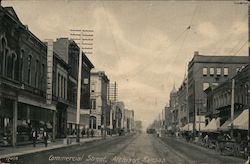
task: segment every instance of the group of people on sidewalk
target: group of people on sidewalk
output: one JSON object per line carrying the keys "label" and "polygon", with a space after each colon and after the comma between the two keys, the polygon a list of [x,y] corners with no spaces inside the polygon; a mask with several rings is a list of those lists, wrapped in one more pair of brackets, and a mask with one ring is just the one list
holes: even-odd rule
{"label": "group of people on sidewalk", "polygon": [[94,137],[94,131],[92,128],[91,130],[89,129],[85,130],[84,128],[81,132],[82,137],[83,139],[86,133],[88,139],[91,134],[91,137]]}
{"label": "group of people on sidewalk", "polygon": [[[38,138],[38,132],[36,130],[32,130],[32,137],[33,147],[36,147],[36,143]],[[45,146],[46,148],[48,144],[48,138],[49,138],[48,134],[44,129],[42,132],[42,138],[44,142]]]}

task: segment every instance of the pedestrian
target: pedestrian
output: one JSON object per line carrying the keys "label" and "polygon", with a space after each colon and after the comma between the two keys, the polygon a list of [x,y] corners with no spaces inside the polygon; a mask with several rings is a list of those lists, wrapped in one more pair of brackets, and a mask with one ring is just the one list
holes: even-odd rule
{"label": "pedestrian", "polygon": [[47,147],[48,135],[48,134],[44,129],[43,134],[43,136],[45,147]]}
{"label": "pedestrian", "polygon": [[94,132],[92,128],[91,130],[91,137],[95,136],[94,135]]}
{"label": "pedestrian", "polygon": [[85,134],[85,129],[83,129],[81,133],[82,137],[83,138]]}
{"label": "pedestrian", "polygon": [[37,133],[37,131],[33,130],[32,131],[32,137],[33,147],[36,147]]}
{"label": "pedestrian", "polygon": [[89,138],[89,133],[90,133],[88,128],[87,131],[87,138]]}

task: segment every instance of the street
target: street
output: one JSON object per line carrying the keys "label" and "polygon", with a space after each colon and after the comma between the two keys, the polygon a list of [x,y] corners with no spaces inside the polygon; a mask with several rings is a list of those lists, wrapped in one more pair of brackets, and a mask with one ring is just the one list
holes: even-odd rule
{"label": "street", "polygon": [[173,138],[158,138],[152,135],[143,133],[141,134],[132,135],[124,136],[118,136],[81,145],[75,146],[59,149],[28,155],[18,157],[17,163],[29,164],[38,163],[36,164],[45,163],[91,163],[115,163],[113,164],[120,163],[147,163],[151,164],[156,163],[178,164],[187,163],[191,164],[196,163],[244,163],[244,159],[236,158],[227,156],[223,156],[212,150],[207,149],[190,143],[187,143],[181,140]]}

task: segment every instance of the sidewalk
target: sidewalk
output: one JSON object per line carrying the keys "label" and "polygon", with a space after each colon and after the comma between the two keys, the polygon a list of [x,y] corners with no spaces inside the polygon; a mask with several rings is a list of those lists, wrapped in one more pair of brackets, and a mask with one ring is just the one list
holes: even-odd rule
{"label": "sidewalk", "polygon": [[40,143],[36,144],[36,147],[33,147],[33,145],[18,146],[14,147],[0,147],[0,159],[12,157],[16,157],[22,155],[30,154],[44,151],[61,148],[71,146],[89,142],[102,139],[101,137],[97,137],[91,138],[91,137],[89,138],[81,138],[79,143],[76,142],[76,138],[71,138],[72,141],[71,144],[67,144],[66,140],[64,139],[58,139],[54,142],[48,143],[48,145],[49,146],[45,147],[44,143]]}

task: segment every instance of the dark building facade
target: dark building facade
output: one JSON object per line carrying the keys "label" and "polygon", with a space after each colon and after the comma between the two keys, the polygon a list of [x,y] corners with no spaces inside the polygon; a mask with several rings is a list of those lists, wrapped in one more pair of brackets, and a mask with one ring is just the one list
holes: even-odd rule
{"label": "dark building facade", "polygon": [[207,99],[206,95],[204,91],[210,86],[216,86],[226,81],[234,76],[240,68],[248,63],[248,56],[204,56],[195,51],[193,59],[189,62],[188,67],[188,102],[189,118],[189,122],[195,122],[195,115],[205,116],[207,112]]}
{"label": "dark building facade", "polygon": [[[76,124],[76,89],[78,70],[78,61],[79,49],[75,43],[67,39],[68,44],[64,46],[67,51],[56,51],[58,47],[55,41],[53,50],[53,44],[44,43],[40,40],[22,24],[12,7],[0,7],[0,97],[0,141],[13,146],[23,143],[31,142],[31,131],[35,129],[38,133],[38,140],[42,139],[41,131],[46,130],[49,134],[50,139],[57,137],[66,137],[69,125],[69,121]],[[81,109],[90,109],[90,71],[94,66],[83,53]],[[81,125],[89,124],[89,114],[87,118],[85,112],[81,112]]]}
{"label": "dark building facade", "polygon": [[0,140],[4,140],[13,145],[24,142],[30,141],[30,136],[32,129],[39,131],[42,129],[46,129],[50,132],[52,132],[51,128],[54,121],[53,116],[55,113],[55,107],[46,105],[46,87],[47,55],[47,46],[29,31],[27,27],[22,24],[18,18],[13,8],[9,7],[0,7],[0,22],[2,22],[0,26],[0,103]]}
{"label": "dark building facade", "polygon": [[[76,119],[77,97],[77,83],[78,79],[79,53],[80,49],[76,43],[74,41],[67,38],[58,38],[54,43],[54,51],[56,51],[64,62],[68,65],[67,84],[67,106],[65,106],[64,112],[66,116],[65,121],[67,122],[66,125],[65,130],[66,128],[69,135],[73,134],[76,130]],[[89,122],[89,115],[88,113],[90,109],[90,75],[91,69],[95,67],[83,52],[82,57],[82,76],[81,87],[80,110],[81,108],[80,115],[80,128],[88,128]]]}

